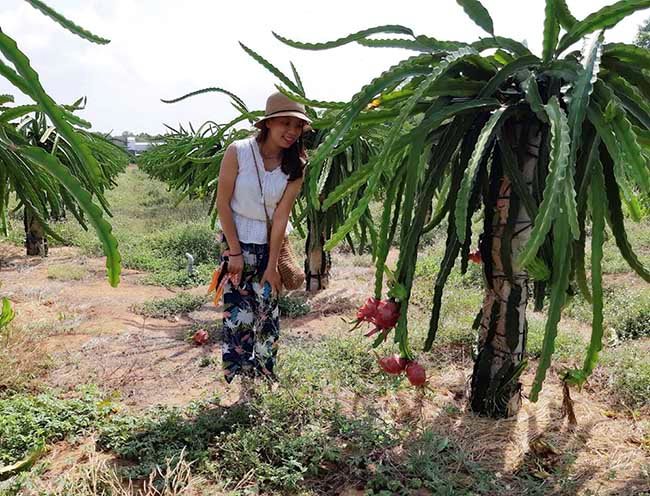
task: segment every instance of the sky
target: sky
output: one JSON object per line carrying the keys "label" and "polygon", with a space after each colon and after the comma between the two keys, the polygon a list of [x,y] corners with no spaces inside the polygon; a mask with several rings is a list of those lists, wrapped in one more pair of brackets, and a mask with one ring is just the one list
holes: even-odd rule
{"label": "sky", "polygon": [[[241,49],[239,41],[258,52],[287,74],[291,74],[289,60],[295,64],[303,81],[308,97],[323,100],[347,100],[365,84],[390,66],[415,53],[405,50],[369,48],[353,44],[325,51],[303,51],[286,46],[272,36],[272,31],[299,41],[327,41],[376,25],[402,24],[415,32],[444,40],[472,41],[487,35],[473,24],[454,0],[372,0],[313,2],[183,0],[47,0],[48,5],[86,29],[111,40],[109,45],[96,45],[71,34],[22,0],[3,0],[0,4],[0,26],[5,33],[14,38],[40,75],[43,86],[59,103],[71,103],[81,96],[88,97],[87,108],[78,114],[92,122],[93,130],[120,135],[123,131],[157,133],[165,132],[164,123],[176,127],[178,123],[199,125],[208,120],[226,122],[237,114],[226,96],[214,93],[199,96],[174,104],[163,104],[160,99],[177,97],[194,90],[210,86],[222,87],[239,95],[251,109],[263,109],[267,96],[275,90],[276,79]],[[493,19],[496,34],[526,41],[534,53],[541,53],[544,0],[482,0]],[[650,9],[632,15],[606,34],[606,41],[632,42],[641,23],[650,16]],[[615,0],[566,0],[572,12],[579,19]],[[18,103],[27,103],[4,79],[0,79],[0,94],[13,93]]]}

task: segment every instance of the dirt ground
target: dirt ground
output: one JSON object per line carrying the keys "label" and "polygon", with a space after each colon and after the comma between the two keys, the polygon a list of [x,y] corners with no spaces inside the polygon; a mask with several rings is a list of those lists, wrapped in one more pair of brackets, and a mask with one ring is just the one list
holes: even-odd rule
{"label": "dirt ground", "polygon": [[[107,283],[103,258],[86,258],[75,248],[52,248],[46,259],[24,257],[22,248],[0,243],[0,293],[10,298],[15,305],[17,325],[39,334],[42,350],[50,354],[52,362],[43,381],[49,386],[71,392],[78,384],[97,383],[127,407],[137,410],[160,404],[182,406],[190,401],[216,397],[226,403],[234,401],[239,391],[228,386],[213,367],[200,367],[201,362],[219,355],[219,337],[214,335],[207,346],[196,346],[188,338],[191,329],[201,326],[216,328],[221,315],[211,302],[191,314],[172,320],[145,318],[132,312],[132,306],[151,299],[172,297],[174,293],[168,289],[142,284],[142,273],[124,268],[119,288],[111,288]],[[614,409],[605,389],[593,387],[572,393],[579,424],[572,429],[561,415],[562,389],[556,373],[550,372],[539,403],[525,401],[517,418],[496,421],[477,417],[467,411],[465,393],[467,379],[471,373],[471,360],[459,351],[456,357],[451,349],[445,367],[433,363],[435,356],[423,358],[432,366],[430,382],[434,392],[421,399],[410,390],[386,398],[381,407],[413,425],[431,427],[452,438],[471,458],[504,478],[504,494],[508,494],[508,475],[526,468],[543,482],[557,463],[571,456],[570,469],[582,494],[611,494],[632,495],[647,491],[648,443],[648,417],[637,412]],[[372,269],[339,264],[333,274],[331,288],[314,296],[308,296],[312,311],[299,319],[284,319],[282,325],[283,347],[295,342],[315,341],[345,332],[348,327],[341,317],[351,318],[355,309],[371,291]],[[63,281],[48,278],[48,267],[78,265],[87,269],[82,280]],[[530,367],[523,378],[525,392],[530,390],[535,367]],[[196,294],[205,293],[205,286],[192,289]],[[555,488],[550,494],[566,494]]]}
{"label": "dirt ground", "polygon": [[[142,284],[143,273],[123,268],[119,287],[110,288],[105,276],[104,259],[82,256],[77,248],[52,248],[47,258],[25,257],[21,248],[5,244],[0,244],[0,292],[14,302],[16,313],[16,325],[39,332],[41,346],[52,358],[52,366],[44,379],[47,385],[64,391],[74,389],[78,384],[95,383],[116,394],[123,404],[137,408],[160,404],[177,406],[216,395],[227,401],[235,392],[210,368],[199,367],[201,361],[219,355],[220,343],[217,328],[222,315],[210,301],[197,311],[170,320],[144,317],[133,312],[133,306],[154,299],[171,298],[176,292],[162,287]],[[368,287],[359,283],[368,277],[358,277],[356,284],[350,284],[350,278],[356,276],[349,272],[346,279],[337,278],[328,290],[310,298],[311,313],[298,319],[283,319],[283,340],[288,344],[296,340],[315,340],[343,330],[345,326],[340,314],[353,314],[358,302],[370,291]],[[87,274],[80,280],[59,281],[48,277],[48,267],[82,266]],[[195,346],[188,338],[196,327],[211,328],[211,340],[206,346]],[[207,286],[190,289],[193,294],[205,294]],[[358,269],[358,276],[365,276],[368,269]],[[303,291],[295,291],[295,295],[304,295]]]}

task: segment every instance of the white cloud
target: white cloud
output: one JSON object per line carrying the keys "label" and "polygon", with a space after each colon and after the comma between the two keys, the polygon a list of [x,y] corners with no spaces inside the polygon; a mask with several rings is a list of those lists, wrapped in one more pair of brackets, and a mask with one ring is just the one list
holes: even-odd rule
{"label": "white cloud", "polygon": [[[219,2],[204,0],[123,0],[99,1],[49,0],[51,6],[84,27],[112,40],[108,46],[94,45],[68,33],[21,0],[4,0],[0,12],[3,30],[15,38],[40,74],[46,88],[58,101],[69,102],[81,95],[88,95],[88,106],[82,115],[93,122],[98,130],[120,132],[124,130],[156,132],[164,131],[162,124],[192,121],[196,124],[210,119],[222,122],[235,115],[227,98],[216,94],[200,96],[174,105],[163,104],[158,99],[174,97],[205,86],[220,86],[239,94],[252,108],[262,108],[267,94],[274,90],[275,78],[243,52],[237,42],[241,41],[267,58],[286,73],[290,74],[289,59],[297,65],[309,96],[320,99],[346,100],[370,79],[410,53],[399,50],[379,50],[354,45],[318,52],[296,50],[282,44],[271,35],[272,30],[290,38],[306,41],[330,40],[370,26],[385,24],[403,24],[422,34],[444,39],[471,41],[484,34],[466,16],[454,0],[422,1],[356,1],[330,0],[326,6],[322,3],[283,3],[254,0],[243,2]],[[544,1],[483,0],[493,16],[497,33],[527,42],[533,51],[540,52]],[[639,23],[650,13],[642,12],[629,17],[606,37],[611,41],[632,41]],[[575,0],[568,3],[577,17],[582,17],[613,0]],[[13,90],[4,81],[0,81],[0,94]]]}

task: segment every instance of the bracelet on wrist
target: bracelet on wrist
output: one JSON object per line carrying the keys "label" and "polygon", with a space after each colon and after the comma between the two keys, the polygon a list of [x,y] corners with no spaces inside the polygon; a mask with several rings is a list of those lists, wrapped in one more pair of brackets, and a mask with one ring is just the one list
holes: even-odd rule
{"label": "bracelet on wrist", "polygon": [[242,256],[242,252],[234,254],[232,254],[232,253],[227,256],[231,257]]}

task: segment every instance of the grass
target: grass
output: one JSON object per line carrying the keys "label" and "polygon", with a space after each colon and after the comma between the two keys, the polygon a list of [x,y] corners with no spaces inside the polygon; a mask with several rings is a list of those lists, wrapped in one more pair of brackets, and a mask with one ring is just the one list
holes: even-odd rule
{"label": "grass", "polygon": [[[8,428],[0,431],[1,437],[17,440],[15,446],[0,445],[7,462],[19,458],[39,440],[51,442],[93,430],[97,436],[97,449],[118,457],[118,468],[98,465],[92,470],[80,466],[75,473],[53,482],[59,486],[46,494],[85,496],[92,481],[108,485],[121,477],[145,479],[159,467],[191,467],[192,477],[181,477],[178,482],[182,487],[198,477],[209,483],[206,495],[226,490],[229,494],[245,494],[235,489],[266,494],[316,494],[363,484],[368,494],[404,494],[416,489],[444,490],[444,494],[466,494],[496,488],[494,476],[469,459],[449,438],[433,432],[406,429],[371,407],[352,414],[346,401],[347,391],[363,391],[367,400],[376,401],[386,393],[386,388],[401,387],[390,383],[372,367],[374,359],[365,349],[365,341],[350,337],[292,349],[281,359],[281,387],[273,393],[263,388],[253,402],[226,407],[213,402],[193,403],[183,408],[153,408],[143,414],[117,413],[91,393],[74,400],[63,400],[48,394],[35,397],[15,396],[0,408]],[[31,484],[29,478],[19,477],[12,482],[16,491]],[[165,484],[159,476],[157,484]],[[115,491],[103,494],[123,494]]]}
{"label": "grass", "polygon": [[50,363],[50,357],[39,348],[37,337],[27,329],[11,323],[8,327],[0,329],[0,399],[8,395],[19,392],[24,392],[35,389],[34,381],[46,371]]}
{"label": "grass", "polygon": [[194,403],[185,408],[156,408],[142,416],[120,415],[101,428],[98,445],[119,455],[123,459],[136,463],[126,470],[125,475],[140,477],[148,474],[157,465],[178,456],[184,447],[188,460],[193,460],[202,472],[226,475],[234,481],[242,480],[251,470],[261,490],[295,489],[302,480],[322,473],[322,465],[342,459],[341,447],[345,443],[368,443],[373,448],[397,442],[392,429],[372,417],[351,419],[342,414],[340,407],[325,391],[335,394],[349,388],[383,392],[383,381],[372,366],[374,358],[365,351],[361,340],[352,338],[344,340],[331,339],[322,344],[291,350],[280,360],[282,387],[276,392],[260,391],[260,395],[250,404],[222,407],[208,403]]}
{"label": "grass", "polygon": [[278,305],[281,317],[294,318],[303,316],[309,313],[311,309],[310,305],[304,299],[297,297],[281,295],[278,301]]}
{"label": "grass", "polygon": [[[575,361],[581,359],[586,352],[588,344],[587,340],[574,329],[568,328],[561,322],[559,326],[558,333],[555,342],[554,360],[565,362]],[[545,318],[542,316],[530,318],[528,321],[529,326],[528,331],[527,351],[529,356],[538,359],[541,353],[545,327]]]}
{"label": "grass", "polygon": [[648,356],[648,343],[635,343],[624,347],[620,346],[607,350],[603,355],[601,362],[607,373],[611,386],[616,398],[630,406],[641,407],[650,405],[650,361],[640,358]]}
{"label": "grass", "polygon": [[[448,437],[432,430],[421,431],[404,425],[371,406],[391,390],[401,390],[405,384],[392,383],[376,372],[373,356],[367,353],[365,339],[348,338],[343,340],[332,339],[316,345],[290,349],[281,357],[279,373],[284,387],[274,393],[264,392],[250,405],[230,408],[208,403],[196,403],[182,409],[158,408],[143,414],[114,416],[96,423],[100,433],[98,447],[119,458],[122,468],[115,473],[103,472],[102,478],[128,477],[145,478],[157,467],[180,465],[182,454],[191,464],[192,478],[180,481],[183,485],[198,477],[207,481],[207,486],[232,493],[236,486],[264,494],[320,494],[342,483],[348,486],[363,485],[366,495],[408,494],[419,489],[439,494],[491,494],[500,487],[501,481],[474,461]],[[638,401],[643,387],[649,384],[647,366],[644,379],[639,372],[643,370],[631,354],[606,365],[618,371],[616,385]],[[47,494],[85,495],[89,476],[87,472],[67,482],[67,491]],[[530,494],[544,494],[539,482],[524,473],[514,479],[513,486],[538,490]],[[363,400],[363,407],[353,414],[345,397],[349,392]],[[571,484],[572,474],[568,471],[552,475],[563,484]]]}
{"label": "grass", "polygon": [[[200,490],[203,483],[203,479],[191,476],[191,464],[187,462],[181,453],[176,462],[172,461],[159,468],[149,479],[135,485],[131,483],[127,484],[122,481],[115,467],[92,448],[85,448],[87,463],[73,467],[56,481],[56,487],[50,487],[24,473],[18,475],[4,488],[0,482],[0,493],[4,496],[16,496],[26,494],[35,494],[51,496],[135,496],[177,496],[181,494],[206,495],[211,494]],[[44,470],[43,464],[34,468],[33,471]]]}
{"label": "grass", "polygon": [[618,338],[623,340],[630,339],[637,339],[650,337],[650,299],[644,299],[632,307],[622,319],[614,324],[614,330]]}
{"label": "grass", "polygon": [[[176,206],[177,195],[167,191],[163,183],[151,179],[135,168],[130,168],[118,177],[119,187],[107,192],[106,196],[111,206],[113,232],[118,241],[124,267],[146,271],[150,274],[145,279],[146,283],[167,286],[191,287],[209,282],[212,272],[219,261],[220,250],[216,238],[216,230],[211,228],[207,202],[185,200]],[[92,256],[103,256],[102,248],[93,230],[85,231],[73,218],[65,221],[52,223],[52,228],[70,244],[80,247],[85,254]],[[23,245],[22,220],[15,216],[10,219],[9,240],[18,245]],[[192,276],[188,275],[186,253],[194,255],[196,274]],[[50,240],[50,246],[57,246],[56,240]],[[55,271],[54,278],[62,274]]]}
{"label": "grass", "polygon": [[[461,345],[469,349],[475,340],[475,333],[471,328],[477,313],[481,307],[483,297],[481,269],[477,264],[470,264],[465,275],[460,273],[459,267],[455,268],[450,275],[444,291],[442,309],[438,332],[436,336],[435,346]],[[418,258],[412,295],[409,319],[412,329],[410,333],[414,349],[421,349],[429,329],[429,321],[434,292],[434,287],[437,275],[444,251],[443,243],[437,243],[427,248]]]}
{"label": "grass", "polygon": [[88,274],[88,270],[83,266],[68,264],[63,264],[59,265],[49,265],[47,271],[47,276],[49,279],[58,280],[63,282],[72,281],[78,281],[84,279]]}
{"label": "grass", "polygon": [[367,487],[368,494],[384,495],[401,494],[413,494],[413,491],[422,490],[436,494],[462,495],[481,494],[498,489],[498,482],[494,475],[481,469],[479,465],[469,460],[464,453],[447,437],[431,430],[426,430],[403,443],[404,449],[400,462],[390,458],[377,466],[376,470]]}
{"label": "grass", "polygon": [[[10,427],[0,431],[0,439],[10,439],[17,445],[0,449],[15,460],[41,439],[51,442],[95,431],[97,449],[120,460],[116,467],[83,465],[57,483],[60,487],[46,494],[86,496],[92,481],[145,480],[160,467],[163,473],[170,467],[185,471],[177,482],[182,487],[200,479],[207,495],[222,492],[230,494],[293,494],[316,495],[361,485],[368,495],[411,494],[418,490],[454,495],[494,494],[502,485],[501,476],[483,468],[446,434],[432,428],[416,426],[398,418],[382,402],[396,393],[415,395],[402,377],[389,379],[377,370],[365,338],[349,336],[281,349],[278,372],[282,386],[274,393],[262,388],[251,403],[224,407],[218,400],[191,403],[183,408],[157,407],[140,413],[119,412],[95,393],[82,394],[76,399],[61,399],[52,394],[36,396],[14,395],[0,409],[0,418]],[[544,494],[540,483],[524,472],[508,476],[514,489],[537,491],[530,494]],[[616,357],[616,368],[638,366],[631,355]],[[626,387],[644,387],[628,374],[622,374]],[[553,475],[562,483],[570,484],[572,475],[568,472]],[[29,479],[15,478],[14,484],[29,485]],[[161,476],[152,484],[160,489],[165,483]],[[122,494],[115,489],[104,494]]]}
{"label": "grass", "polygon": [[138,314],[148,317],[155,318],[168,318],[179,315],[189,313],[201,307],[207,301],[205,296],[201,295],[194,295],[186,292],[182,292],[170,298],[164,299],[156,299],[147,301],[142,304],[133,307],[133,311]]}
{"label": "grass", "polygon": [[62,399],[50,393],[42,393],[36,396],[25,394],[17,394],[0,400],[0,462],[7,465],[22,459],[37,446],[61,440],[67,437],[80,435],[87,431],[110,412],[110,407],[102,401],[96,389],[81,390],[78,398]]}
{"label": "grass", "polygon": [[368,494],[401,494],[417,488],[444,489],[440,494],[469,494],[474,490],[494,488],[494,476],[467,459],[451,440],[434,432],[405,429],[371,407],[352,414],[345,399],[348,391],[356,391],[372,403],[387,393],[387,387],[400,388],[399,382],[391,385],[373,367],[374,357],[366,352],[364,340],[355,338],[328,340],[320,344],[291,349],[280,360],[281,387],[273,393],[263,388],[252,402],[228,407],[207,403],[194,403],[185,408],[156,408],[143,415],[119,415],[101,427],[97,446],[115,454],[128,463],[121,471],[122,476],[143,477],[166,461],[179,459],[181,452],[193,463],[194,472],[221,485],[221,489],[228,491],[237,486],[265,494],[315,494],[363,483]]}
{"label": "grass", "polygon": [[[625,224],[629,239],[633,249],[646,268],[650,265],[650,217],[647,217],[638,223],[626,219]],[[616,246],[614,238],[609,230],[607,238],[604,246],[603,259],[603,270],[604,274],[609,274],[626,273],[631,271],[630,267],[620,254]],[[587,254],[590,258],[590,250],[588,247]]]}
{"label": "grass", "polygon": [[[624,333],[626,325],[634,326],[633,320],[643,320],[643,315],[650,311],[650,286],[639,279],[632,277],[632,278],[619,281],[606,279],[604,285],[604,326]],[[591,305],[581,293],[576,293],[570,300],[564,310],[563,315],[587,324],[591,324],[592,316]]]}

